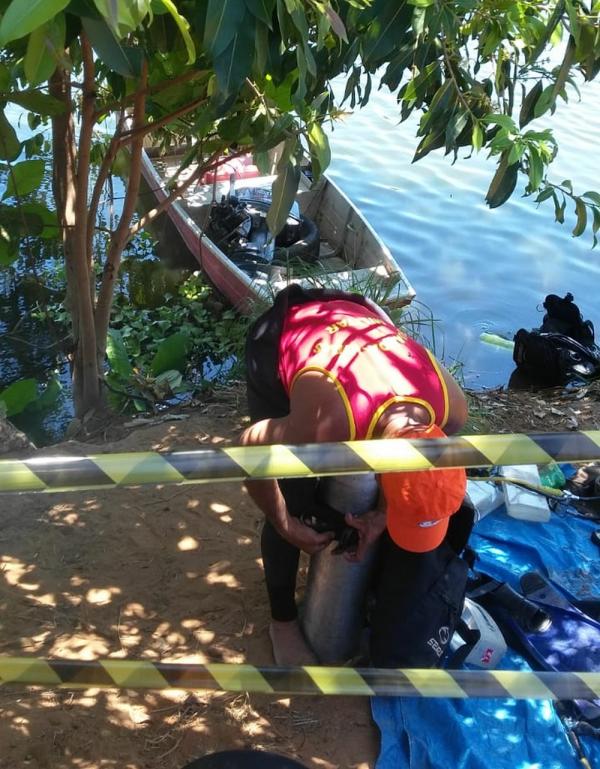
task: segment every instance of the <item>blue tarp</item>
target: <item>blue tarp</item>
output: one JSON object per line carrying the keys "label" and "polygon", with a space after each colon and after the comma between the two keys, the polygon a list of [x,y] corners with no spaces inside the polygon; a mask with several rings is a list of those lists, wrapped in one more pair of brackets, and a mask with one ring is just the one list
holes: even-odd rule
{"label": "blue tarp", "polygon": [[[381,750],[375,769],[481,769],[486,766],[498,769],[581,769],[581,764],[569,742],[564,729],[550,701],[526,701],[491,699],[434,699],[377,697],[372,699],[373,716],[381,732]],[[480,558],[476,568],[518,588],[519,576],[533,569],[550,578],[576,599],[600,599],[600,550],[591,541],[591,533],[599,527],[599,523],[575,517],[567,512],[555,512],[548,523],[533,523],[509,518],[502,507],[477,523],[470,542]],[[600,739],[580,738],[592,769],[600,769]],[[529,669],[525,660],[511,650],[504,658],[501,667],[508,669]]]}

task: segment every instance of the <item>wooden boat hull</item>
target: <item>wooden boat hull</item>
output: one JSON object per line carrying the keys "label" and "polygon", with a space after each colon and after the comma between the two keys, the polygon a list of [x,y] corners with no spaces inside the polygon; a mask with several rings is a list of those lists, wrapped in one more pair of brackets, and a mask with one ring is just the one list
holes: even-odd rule
{"label": "wooden boat hull", "polygon": [[[324,178],[316,185],[316,191],[305,183],[305,190],[299,194],[300,204],[309,216],[317,218],[320,228],[333,248],[348,261],[348,254],[353,264],[337,259],[338,268],[323,278],[288,279],[284,276],[268,283],[251,277],[237,266],[205,235],[198,221],[199,217],[190,213],[190,208],[193,204],[193,196],[172,203],[167,209],[167,213],[202,271],[221,294],[239,311],[246,314],[253,312],[257,304],[262,305],[271,301],[274,295],[289,282],[327,286],[362,292],[366,292],[366,284],[375,280],[391,286],[392,290],[385,289],[381,304],[397,307],[409,304],[415,296],[415,291],[385,245],[360,213],[340,189],[330,179]],[[158,204],[168,196],[165,180],[148,154],[144,151],[142,161],[142,174]],[[246,180],[251,186],[253,180]]]}

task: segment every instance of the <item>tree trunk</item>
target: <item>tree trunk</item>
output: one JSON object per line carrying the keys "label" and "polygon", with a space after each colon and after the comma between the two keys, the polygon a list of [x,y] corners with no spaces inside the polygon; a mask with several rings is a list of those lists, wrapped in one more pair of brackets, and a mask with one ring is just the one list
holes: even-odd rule
{"label": "tree trunk", "polygon": [[[89,150],[86,156],[78,158],[70,81],[70,72],[58,67],[50,81],[50,93],[64,104],[64,112],[52,118],[53,158],[53,189],[62,236],[66,268],[67,290],[67,305],[71,313],[73,342],[72,374],[73,378],[73,397],[76,416],[81,416],[100,405],[101,395],[99,372],[97,364],[92,296],[90,290],[90,275],[87,250],[87,188],[89,169]],[[86,116],[82,115],[82,131]],[[89,128],[86,122],[85,131]]]}

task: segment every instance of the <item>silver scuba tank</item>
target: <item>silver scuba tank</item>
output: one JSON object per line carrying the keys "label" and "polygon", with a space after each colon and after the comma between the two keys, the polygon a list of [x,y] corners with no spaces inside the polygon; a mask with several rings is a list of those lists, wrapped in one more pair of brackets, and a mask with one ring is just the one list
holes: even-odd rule
{"label": "silver scuba tank", "polygon": [[[332,554],[332,547],[311,556],[304,599],[300,617],[305,637],[322,664],[344,663],[358,652],[363,623],[366,593],[376,549],[376,542],[360,563],[350,563],[341,555]],[[378,498],[378,486],[375,474],[346,475],[321,479],[320,499],[332,508],[342,513],[362,515],[376,506]]]}

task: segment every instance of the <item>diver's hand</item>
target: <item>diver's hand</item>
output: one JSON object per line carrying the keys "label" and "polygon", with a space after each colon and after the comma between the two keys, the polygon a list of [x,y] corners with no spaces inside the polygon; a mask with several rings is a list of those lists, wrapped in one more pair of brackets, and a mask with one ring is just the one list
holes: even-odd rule
{"label": "diver's hand", "polygon": [[297,518],[288,515],[281,525],[277,526],[277,530],[284,539],[301,550],[311,555],[319,552],[327,548],[334,538],[334,532],[329,532],[319,533],[303,523]]}
{"label": "diver's hand", "polygon": [[362,560],[366,552],[373,543],[377,541],[382,534],[386,527],[386,515],[384,511],[378,510],[372,510],[362,515],[356,517],[350,514],[345,514],[345,520],[348,525],[358,530],[358,545],[355,551],[348,551],[344,553],[344,557],[351,562],[358,562]]}

